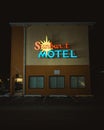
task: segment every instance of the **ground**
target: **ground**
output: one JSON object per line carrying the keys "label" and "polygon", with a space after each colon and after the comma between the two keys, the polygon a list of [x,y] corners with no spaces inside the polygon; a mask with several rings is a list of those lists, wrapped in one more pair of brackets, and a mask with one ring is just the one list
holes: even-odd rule
{"label": "ground", "polygon": [[103,100],[97,100],[94,98],[75,98],[73,99],[72,97],[62,98],[37,97],[28,97],[17,96],[13,97],[0,97],[0,128],[7,129],[7,128],[12,130],[19,129],[38,129],[36,130],[42,129],[46,130],[46,129],[50,130],[51,129],[57,130],[61,129],[64,130],[69,129],[67,130],[81,129],[85,130],[86,129],[92,130],[96,128],[97,129],[101,129],[103,125],[104,111],[104,107]]}

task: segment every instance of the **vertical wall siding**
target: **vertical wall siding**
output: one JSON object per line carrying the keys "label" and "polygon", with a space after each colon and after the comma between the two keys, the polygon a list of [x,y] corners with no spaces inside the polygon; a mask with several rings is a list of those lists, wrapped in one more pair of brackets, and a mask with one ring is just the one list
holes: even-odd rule
{"label": "vertical wall siding", "polygon": [[20,26],[12,26],[11,29],[11,76],[10,91],[12,95],[14,92],[14,79],[16,74],[20,74],[23,75],[23,51],[24,37],[24,28]]}

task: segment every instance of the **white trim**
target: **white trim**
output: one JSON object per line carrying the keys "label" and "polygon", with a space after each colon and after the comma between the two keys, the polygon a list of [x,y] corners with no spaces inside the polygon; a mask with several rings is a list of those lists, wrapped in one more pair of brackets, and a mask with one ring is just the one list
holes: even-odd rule
{"label": "white trim", "polygon": [[68,95],[62,95],[60,94],[56,95],[52,94],[54,95],[49,95],[49,97],[68,97]]}
{"label": "white trim", "polygon": [[88,25],[92,25],[97,23],[95,22],[10,22],[12,23],[8,23],[12,26],[23,26],[36,25],[43,25],[41,24],[46,25],[60,25],[58,24],[63,25],[72,25],[70,24],[74,25],[72,24],[81,25],[79,24],[83,25],[81,24]]}
{"label": "white trim", "polygon": [[42,95],[24,95],[24,97],[42,97]]}

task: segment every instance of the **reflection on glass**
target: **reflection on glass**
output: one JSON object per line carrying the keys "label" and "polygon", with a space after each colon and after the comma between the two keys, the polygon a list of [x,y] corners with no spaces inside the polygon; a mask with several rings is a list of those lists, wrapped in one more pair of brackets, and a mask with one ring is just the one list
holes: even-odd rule
{"label": "reflection on glass", "polygon": [[71,76],[71,88],[85,88],[85,77],[83,76]]}

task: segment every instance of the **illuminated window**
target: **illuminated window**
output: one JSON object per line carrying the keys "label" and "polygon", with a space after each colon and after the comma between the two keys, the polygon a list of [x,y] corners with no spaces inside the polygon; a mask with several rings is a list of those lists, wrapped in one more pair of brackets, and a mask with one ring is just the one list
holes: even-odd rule
{"label": "illuminated window", "polygon": [[44,88],[44,76],[29,76],[29,88]]}
{"label": "illuminated window", "polygon": [[64,88],[64,76],[50,76],[49,79],[49,84],[50,88]]}
{"label": "illuminated window", "polygon": [[85,88],[85,77],[83,76],[71,76],[70,79],[71,84],[71,88]]}

